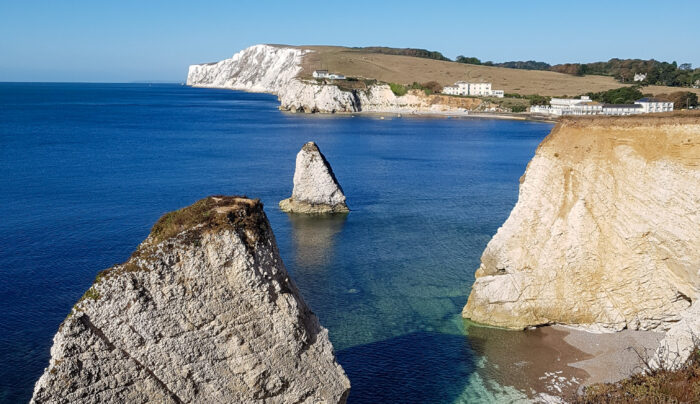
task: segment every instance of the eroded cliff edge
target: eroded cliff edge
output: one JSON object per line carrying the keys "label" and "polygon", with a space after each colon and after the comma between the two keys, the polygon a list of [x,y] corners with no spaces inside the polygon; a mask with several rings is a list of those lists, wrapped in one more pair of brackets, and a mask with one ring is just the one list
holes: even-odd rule
{"label": "eroded cliff edge", "polygon": [[432,94],[428,96],[421,91],[411,90],[403,96],[396,96],[386,83],[375,83],[360,89],[343,87],[348,82],[339,81],[317,80],[301,77],[303,58],[314,50],[301,47],[274,45],[255,45],[236,53],[233,57],[214,63],[191,65],[188,70],[187,85],[198,87],[218,88],[275,94],[279,98],[281,110],[296,112],[344,113],[365,112],[390,113],[489,111],[501,111],[496,105],[476,98],[452,97]]}
{"label": "eroded cliff edge", "polygon": [[103,271],[60,327],[54,339],[49,365],[35,386],[32,402],[267,402],[332,403],[345,402],[350,385],[341,367],[337,364],[327,331],[307,306],[289,277],[279,255],[274,237],[260,202],[242,197],[208,197],[186,208],[164,215],[155,225],[151,233],[127,262]]}
{"label": "eroded cliff edge", "polygon": [[463,316],[477,322],[516,329],[552,323],[569,324],[608,329],[666,329],[683,318],[683,314],[698,298],[700,282],[700,116],[697,112],[633,117],[564,118],[540,145],[521,180],[518,202],[509,217],[486,247]]}

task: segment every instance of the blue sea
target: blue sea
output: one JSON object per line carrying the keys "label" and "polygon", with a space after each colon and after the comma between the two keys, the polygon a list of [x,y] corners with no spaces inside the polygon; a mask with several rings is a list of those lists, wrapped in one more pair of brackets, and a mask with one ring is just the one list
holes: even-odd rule
{"label": "blue sea", "polygon": [[[305,115],[281,113],[275,96],[222,90],[190,88],[182,85],[116,84],[0,83],[0,304],[0,403],[26,402],[48,362],[52,338],[60,324],[100,270],[126,260],[161,215],[212,194],[242,194],[262,200],[287,267],[306,300],[328,330],[339,361],[352,381],[350,403],[400,403],[507,402],[527,394],[527,381],[497,365],[496,351],[512,356],[524,334],[477,327],[460,318],[482,251],[517,201],[519,180],[536,148],[553,125],[545,123],[483,119]],[[286,215],[276,204],[291,194],[295,155],[305,142],[314,140],[330,162],[346,194],[351,213],[342,217],[310,218]]]}

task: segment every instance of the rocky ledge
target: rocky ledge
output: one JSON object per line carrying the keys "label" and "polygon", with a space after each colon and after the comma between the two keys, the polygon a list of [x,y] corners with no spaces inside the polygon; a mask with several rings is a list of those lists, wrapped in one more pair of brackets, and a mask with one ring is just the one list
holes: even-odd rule
{"label": "rocky ledge", "polygon": [[332,403],[345,402],[351,384],[337,362],[326,330],[307,306],[286,271],[261,203],[244,197],[217,196],[203,199],[188,207],[165,215],[155,224],[150,235],[138,248],[127,262],[101,272],[91,287],[76,304],[54,338],[49,366],[36,384],[32,402],[83,402],[87,403],[160,402],[203,402]]}
{"label": "rocky ledge", "polygon": [[336,178],[330,165],[318,147],[314,142],[307,142],[297,155],[293,184],[293,192],[290,198],[280,201],[279,205],[281,210],[292,213],[319,214],[328,213],[344,213],[349,212],[346,202],[346,198]]}
{"label": "rocky ledge", "polygon": [[463,316],[480,323],[517,329],[555,323],[576,325],[613,331],[625,328],[666,330],[676,323],[692,326],[686,319],[689,307],[699,298],[700,286],[700,119],[698,112],[631,117],[564,118],[540,145],[521,180],[519,199],[507,220],[486,247]]}

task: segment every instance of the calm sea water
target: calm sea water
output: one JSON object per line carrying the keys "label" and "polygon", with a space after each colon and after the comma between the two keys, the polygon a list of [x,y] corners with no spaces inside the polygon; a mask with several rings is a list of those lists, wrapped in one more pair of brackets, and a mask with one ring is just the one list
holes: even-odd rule
{"label": "calm sea water", "polygon": [[[489,360],[484,341],[498,340],[490,331],[473,333],[460,317],[483,248],[516,203],[518,182],[537,145],[551,128],[550,124],[478,119],[385,118],[308,116],[279,113],[275,96],[169,85],[77,84],[36,84],[0,83],[0,303],[0,402],[28,401],[34,384],[48,362],[49,350],[57,327],[100,270],[126,260],[159,216],[211,194],[243,194],[263,200],[285,263],[310,306],[328,329],[340,362],[352,380],[351,402],[497,402],[519,395],[500,374],[484,365]],[[291,194],[295,154],[308,140],[315,140],[331,163],[353,209],[349,216],[325,219],[290,216],[279,211],[276,203]]]}

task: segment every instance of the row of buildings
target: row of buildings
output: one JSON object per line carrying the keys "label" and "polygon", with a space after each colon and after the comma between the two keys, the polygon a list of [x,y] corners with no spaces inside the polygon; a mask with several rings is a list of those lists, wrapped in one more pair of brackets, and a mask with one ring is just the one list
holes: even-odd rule
{"label": "row of buildings", "polygon": [[593,101],[587,96],[582,96],[578,99],[552,98],[549,106],[534,106],[530,107],[530,112],[535,113],[558,116],[571,115],[629,115],[660,112],[667,112],[673,110],[673,102],[661,100],[655,98],[647,97],[638,100],[633,104],[605,104]]}
{"label": "row of buildings", "polygon": [[327,70],[315,70],[312,75],[314,78],[321,79],[341,80],[345,80],[346,78],[344,75],[335,73],[331,73]]}
{"label": "row of buildings", "polygon": [[490,83],[480,82],[482,83],[472,83],[463,81],[459,81],[451,86],[445,86],[442,91],[443,94],[466,96],[488,96],[504,98],[504,90],[493,90]]}

